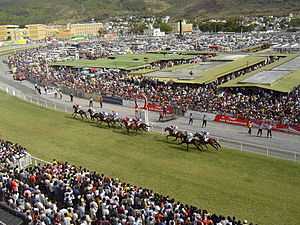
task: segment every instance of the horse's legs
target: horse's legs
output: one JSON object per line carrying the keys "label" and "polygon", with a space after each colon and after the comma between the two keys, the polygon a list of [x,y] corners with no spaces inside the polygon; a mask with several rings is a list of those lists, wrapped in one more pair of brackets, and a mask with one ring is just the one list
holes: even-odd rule
{"label": "horse's legs", "polygon": [[208,145],[206,144],[203,145],[207,148],[205,149],[208,150]]}
{"label": "horse's legs", "polygon": [[214,143],[210,143],[211,146],[216,150],[218,150],[218,148],[216,147]]}
{"label": "horse's legs", "polygon": [[202,151],[203,150],[201,146],[202,145],[199,145],[195,143],[196,144],[194,144],[199,151]]}
{"label": "horse's legs", "polygon": [[187,153],[189,150],[189,144],[187,142]]}

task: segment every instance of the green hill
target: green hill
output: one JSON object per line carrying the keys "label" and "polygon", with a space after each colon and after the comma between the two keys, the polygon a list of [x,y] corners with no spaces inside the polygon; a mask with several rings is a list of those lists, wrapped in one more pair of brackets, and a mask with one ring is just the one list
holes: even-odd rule
{"label": "green hill", "polygon": [[271,14],[274,15],[286,14],[290,12],[299,12],[300,8],[300,1],[288,0],[62,0],[52,0],[48,1],[42,0],[0,0],[0,23],[4,24],[11,23],[25,24],[28,23],[40,23],[78,21],[88,20],[92,18],[101,19],[116,15],[139,15],[169,15],[177,17],[184,17],[188,18],[195,17],[211,17],[233,15]]}

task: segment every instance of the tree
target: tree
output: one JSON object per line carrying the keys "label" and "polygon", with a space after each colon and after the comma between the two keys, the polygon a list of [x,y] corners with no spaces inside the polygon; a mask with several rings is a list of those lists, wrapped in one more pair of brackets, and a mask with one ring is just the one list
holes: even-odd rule
{"label": "tree", "polygon": [[172,28],[169,24],[165,23],[160,23],[160,30],[163,32],[168,33],[172,32]]}
{"label": "tree", "polygon": [[295,27],[293,28],[298,27],[300,26],[300,18],[295,18],[291,20],[289,24],[289,27]]}
{"label": "tree", "polygon": [[144,31],[147,27],[145,23],[141,22],[136,22],[138,23],[133,23],[131,26],[131,32],[135,34],[143,34]]}

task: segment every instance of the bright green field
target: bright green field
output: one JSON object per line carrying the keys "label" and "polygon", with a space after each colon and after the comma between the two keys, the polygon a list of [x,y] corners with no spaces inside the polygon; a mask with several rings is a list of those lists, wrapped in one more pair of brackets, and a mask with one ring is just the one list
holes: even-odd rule
{"label": "bright green field", "polygon": [[232,150],[199,152],[193,149],[189,152],[185,152],[185,147],[176,145],[173,141],[166,142],[166,138],[158,134],[128,135],[122,130],[116,129],[100,128],[91,123],[73,119],[67,114],[51,111],[5,95],[1,91],[0,96],[0,136],[26,146],[32,154],[46,160],[56,159],[68,161],[121,179],[128,182],[150,188],[158,192],[174,197],[179,200],[219,214],[234,215],[242,219],[247,219],[256,223],[268,225],[294,225],[299,224],[300,218],[300,165],[294,162],[272,159],[253,154],[242,153]]}
{"label": "bright green field", "polygon": [[157,54],[147,53],[143,54],[130,54],[115,56],[115,59],[103,58],[95,60],[78,60],[62,62],[58,62],[51,65],[62,65],[71,67],[82,68],[98,67],[101,68],[115,68],[127,70],[133,70],[137,69],[142,68],[151,63],[163,60],[188,59],[190,59],[194,57],[190,55],[168,54]]}
{"label": "bright green field", "polygon": [[286,56],[288,57],[283,58],[276,62],[268,65],[260,69],[242,76],[238,77],[235,79],[229,81],[219,86],[220,87],[228,88],[229,87],[257,87],[261,88],[268,89],[280,92],[285,92],[287,93],[291,91],[296,87],[300,85],[300,70],[292,72],[289,74],[276,81],[270,85],[266,84],[241,83],[239,82],[245,79],[255,75],[260,72],[272,70],[274,68],[288,62],[298,56],[299,55],[293,54],[291,55]]}

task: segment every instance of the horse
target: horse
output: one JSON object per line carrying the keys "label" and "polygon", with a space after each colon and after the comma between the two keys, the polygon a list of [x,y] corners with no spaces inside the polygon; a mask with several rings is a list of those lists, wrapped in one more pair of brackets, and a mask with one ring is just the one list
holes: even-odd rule
{"label": "horse", "polygon": [[201,146],[201,144],[198,138],[194,137],[189,140],[188,137],[188,135],[184,135],[182,140],[181,143],[178,144],[184,144],[184,142],[187,146],[187,151],[189,151],[189,145],[192,144],[200,151],[204,150],[203,149]]}
{"label": "horse", "polygon": [[80,115],[83,120],[85,116],[86,119],[88,119],[87,114],[84,110],[78,108],[80,107],[77,105],[73,105],[73,109],[74,111],[72,115],[73,118],[76,118],[76,115]]}
{"label": "horse", "polygon": [[113,114],[110,114],[109,117],[111,118],[111,122],[114,127],[117,125],[119,125],[121,128],[123,124],[122,123],[122,119],[120,117]]}
{"label": "horse", "polygon": [[134,130],[137,134],[137,132],[139,129],[137,122],[133,120],[134,121],[129,121],[129,119],[128,118],[124,118],[123,120],[122,118],[122,123],[125,127],[127,129],[127,133],[129,133],[130,130]]}
{"label": "horse", "polygon": [[91,120],[93,121],[98,118],[99,114],[98,116],[98,113],[94,113],[92,109],[89,108],[87,112],[88,112]]}
{"label": "horse", "polygon": [[141,122],[136,122],[138,130],[144,131],[147,132],[148,131],[148,127],[149,128],[152,126],[145,124],[147,123]]}
{"label": "horse", "polygon": [[222,147],[218,141],[214,138],[210,138],[212,137],[208,138],[208,139],[207,143],[211,146],[216,150],[221,150]]}
{"label": "horse", "polygon": [[166,137],[167,139],[171,136],[172,137],[176,137],[176,135],[177,131],[176,131],[175,127],[171,126],[169,126],[165,128],[164,131],[165,132],[167,132],[168,133]]}
{"label": "horse", "polygon": [[205,139],[201,134],[197,132],[194,136],[198,138],[202,145],[203,145],[207,148],[205,149],[208,149],[207,145],[213,146],[212,147],[216,150],[222,149],[221,148],[221,146],[218,141],[214,138],[210,137],[206,140]]}
{"label": "horse", "polygon": [[167,127],[163,130],[166,132],[168,132],[168,135],[166,136],[167,138],[171,136],[171,137],[175,137],[175,141],[179,140],[178,139],[182,140],[184,136],[184,132],[176,130],[177,129],[173,129],[175,128],[171,126]]}
{"label": "horse", "polygon": [[100,112],[95,115],[94,113],[94,118],[96,118],[98,123],[102,123],[103,122],[107,124],[110,129],[112,123],[112,119],[110,115],[108,115],[104,112]]}

